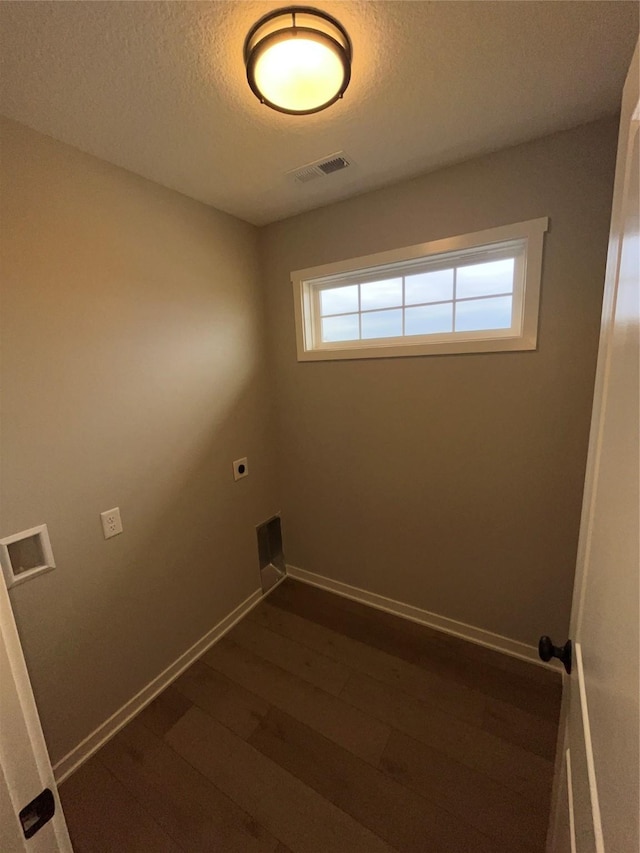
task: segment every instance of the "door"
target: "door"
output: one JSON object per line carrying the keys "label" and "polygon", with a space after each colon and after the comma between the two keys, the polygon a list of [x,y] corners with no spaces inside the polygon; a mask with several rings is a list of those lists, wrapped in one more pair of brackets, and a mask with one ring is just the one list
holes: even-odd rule
{"label": "door", "polygon": [[639,200],[639,62],[637,46],[624,90],[622,108],[600,342],[570,633],[573,643],[572,675],[565,676],[553,814],[548,848],[555,853],[632,853],[639,852],[639,635],[639,447],[640,443],[639,390],[640,265]]}
{"label": "door", "polygon": [[[6,586],[0,576],[0,849],[5,853],[72,853],[72,846],[68,834],[23,655]],[[25,808],[41,794],[43,796],[30,808]],[[53,806],[54,810],[52,818],[46,820]],[[45,821],[39,830],[38,825]],[[23,821],[19,816],[22,811]]]}

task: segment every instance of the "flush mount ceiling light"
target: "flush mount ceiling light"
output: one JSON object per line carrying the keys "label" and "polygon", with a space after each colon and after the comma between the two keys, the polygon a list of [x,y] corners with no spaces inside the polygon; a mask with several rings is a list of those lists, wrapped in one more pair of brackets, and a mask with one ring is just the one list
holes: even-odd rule
{"label": "flush mount ceiling light", "polygon": [[321,111],[342,97],[350,82],[352,49],[348,34],[339,22],[330,15],[312,8],[300,6],[278,9],[264,16],[250,30],[244,43],[244,57],[249,85],[258,99],[273,109],[284,113],[302,115]]}

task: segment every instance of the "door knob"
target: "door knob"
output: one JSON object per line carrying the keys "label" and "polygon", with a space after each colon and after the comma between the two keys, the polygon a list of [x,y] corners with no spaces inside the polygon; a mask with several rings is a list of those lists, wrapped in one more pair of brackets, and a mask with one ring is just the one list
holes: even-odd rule
{"label": "door knob", "polygon": [[559,647],[554,646],[552,640],[545,635],[540,637],[538,648],[540,659],[546,662],[550,661],[552,657],[558,658],[562,663],[567,673],[570,674],[572,667],[572,641],[568,639],[564,646]]}

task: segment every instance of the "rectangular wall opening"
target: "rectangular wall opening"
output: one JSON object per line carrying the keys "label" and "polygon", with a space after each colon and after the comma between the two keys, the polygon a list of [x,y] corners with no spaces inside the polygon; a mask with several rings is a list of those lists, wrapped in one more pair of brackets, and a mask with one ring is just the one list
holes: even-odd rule
{"label": "rectangular wall opening", "polygon": [[283,548],[281,522],[280,516],[275,516],[257,527],[257,533],[259,564],[261,579],[262,590],[264,594],[275,585],[286,573],[286,566]]}

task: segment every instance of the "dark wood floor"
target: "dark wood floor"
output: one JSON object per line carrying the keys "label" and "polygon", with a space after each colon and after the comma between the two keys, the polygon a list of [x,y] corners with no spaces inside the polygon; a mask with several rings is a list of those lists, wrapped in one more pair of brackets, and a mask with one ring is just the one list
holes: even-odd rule
{"label": "dark wood floor", "polygon": [[189,851],[273,851],[277,853],[374,853],[391,850],[424,853],[528,853],[544,850],[560,699],[560,678],[554,673],[507,657],[288,579],[65,783],[60,792],[76,853]]}

